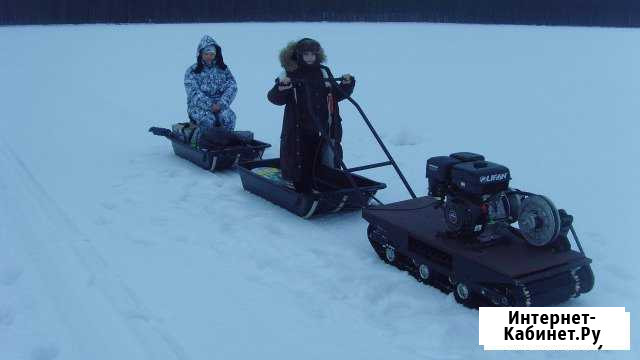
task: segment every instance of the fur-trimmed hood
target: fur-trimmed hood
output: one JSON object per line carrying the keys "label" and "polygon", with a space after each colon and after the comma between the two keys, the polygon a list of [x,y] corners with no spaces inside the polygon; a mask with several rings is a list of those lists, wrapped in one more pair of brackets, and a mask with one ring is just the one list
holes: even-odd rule
{"label": "fur-trimmed hood", "polygon": [[[281,65],[286,72],[292,72],[298,69],[299,65],[298,60],[296,56],[297,51],[297,47],[300,42],[300,40],[290,42],[279,52],[279,58]],[[317,61],[320,65],[326,61],[326,56],[324,50],[320,45],[317,57]]]}

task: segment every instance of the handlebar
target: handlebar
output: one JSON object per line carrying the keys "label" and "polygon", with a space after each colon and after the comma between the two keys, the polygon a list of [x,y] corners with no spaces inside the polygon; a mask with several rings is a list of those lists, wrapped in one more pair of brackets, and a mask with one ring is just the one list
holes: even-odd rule
{"label": "handlebar", "polygon": [[[286,86],[290,84],[297,86],[302,85],[309,80],[301,78],[289,78],[290,82],[291,83],[285,84],[282,83],[278,77],[275,81],[278,85],[282,86]],[[321,80],[325,81],[334,82],[338,81],[342,81],[346,80],[342,77],[335,78],[332,77],[328,78],[324,78]],[[353,80],[353,76],[351,79]]]}

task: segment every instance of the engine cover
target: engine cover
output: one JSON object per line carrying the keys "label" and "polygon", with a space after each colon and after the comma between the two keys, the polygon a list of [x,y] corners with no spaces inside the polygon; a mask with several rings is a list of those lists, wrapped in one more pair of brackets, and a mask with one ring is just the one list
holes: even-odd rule
{"label": "engine cover", "polygon": [[504,166],[494,163],[486,161],[475,161],[473,162],[465,162],[453,165],[451,169],[451,181],[454,186],[464,193],[477,196],[487,194],[493,194],[498,192],[507,190],[511,179],[509,169]]}
{"label": "engine cover", "polygon": [[445,197],[450,182],[451,172],[451,168],[455,165],[461,162],[461,161],[448,156],[437,156],[428,159],[426,169],[426,176],[428,180],[429,188],[429,195],[436,197]]}
{"label": "engine cover", "polygon": [[436,197],[443,197],[447,194],[449,185],[451,184],[451,171],[454,165],[465,162],[484,161],[484,156],[479,154],[468,152],[459,152],[446,156],[440,156],[432,157],[427,160],[426,174],[429,184],[429,195]]}

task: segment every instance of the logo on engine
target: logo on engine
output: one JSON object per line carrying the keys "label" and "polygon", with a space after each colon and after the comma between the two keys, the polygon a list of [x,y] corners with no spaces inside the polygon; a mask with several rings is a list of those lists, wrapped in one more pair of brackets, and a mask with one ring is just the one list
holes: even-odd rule
{"label": "logo on engine", "polygon": [[495,174],[483,176],[480,176],[480,183],[486,183],[500,181],[507,179],[508,173],[501,173],[499,174]]}

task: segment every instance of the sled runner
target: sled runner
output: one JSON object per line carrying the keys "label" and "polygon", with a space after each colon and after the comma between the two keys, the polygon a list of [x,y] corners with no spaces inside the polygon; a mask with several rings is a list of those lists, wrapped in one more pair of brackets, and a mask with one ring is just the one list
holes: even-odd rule
{"label": "sled runner", "polygon": [[308,194],[296,192],[292,184],[282,178],[279,168],[279,159],[271,159],[241,163],[237,167],[244,189],[288,210],[299,216],[308,219],[315,215],[326,213],[334,213],[342,211],[360,209],[362,199],[367,202],[379,190],[384,189],[386,185],[358,175],[351,175],[359,188],[360,194],[352,185],[343,171],[326,167],[320,167],[316,178],[317,190]]}
{"label": "sled runner", "polygon": [[242,132],[238,136],[243,141],[232,141],[224,146],[213,146],[209,149],[195,147],[191,142],[184,141],[185,137],[175,130],[182,128],[174,126],[174,131],[164,128],[151,127],[149,131],[158,136],[162,136],[170,140],[175,154],[180,157],[188,160],[202,168],[213,172],[220,170],[227,169],[242,162],[247,161],[261,159],[265,149],[272,145],[252,139],[246,134],[250,132]]}

